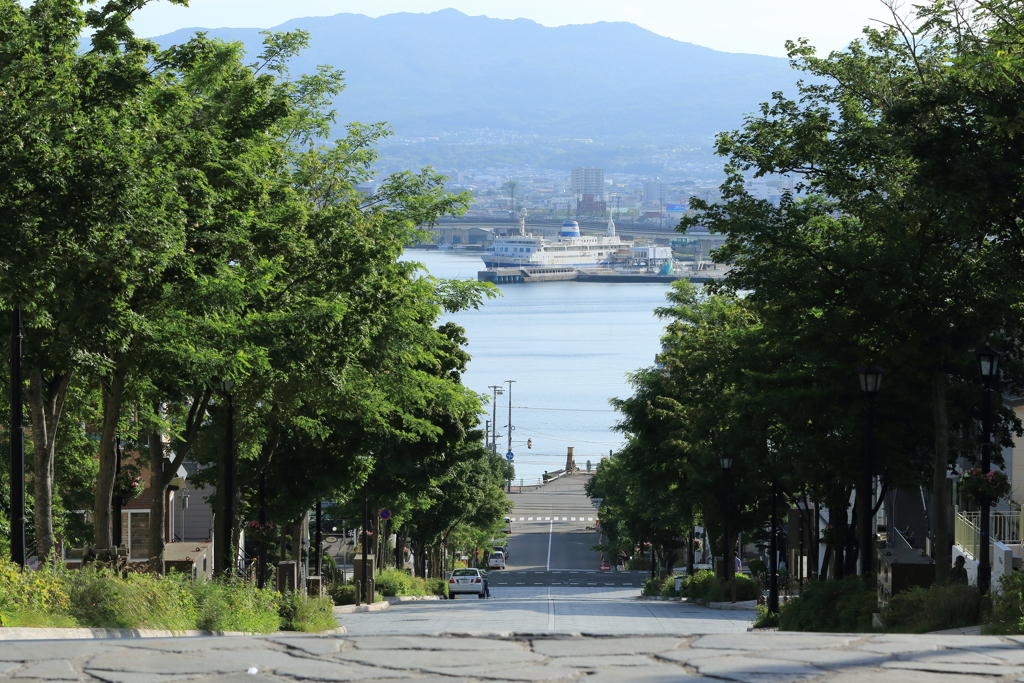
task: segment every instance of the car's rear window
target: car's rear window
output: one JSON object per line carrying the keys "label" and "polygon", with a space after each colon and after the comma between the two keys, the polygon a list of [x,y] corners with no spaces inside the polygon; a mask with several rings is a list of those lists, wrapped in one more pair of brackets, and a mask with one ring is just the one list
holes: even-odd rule
{"label": "car's rear window", "polygon": [[471,576],[475,577],[478,576],[478,571],[474,569],[457,569],[453,571],[453,576]]}
{"label": "car's rear window", "polygon": [[492,557],[498,557],[503,558],[503,552],[501,551],[496,551],[492,553]]}

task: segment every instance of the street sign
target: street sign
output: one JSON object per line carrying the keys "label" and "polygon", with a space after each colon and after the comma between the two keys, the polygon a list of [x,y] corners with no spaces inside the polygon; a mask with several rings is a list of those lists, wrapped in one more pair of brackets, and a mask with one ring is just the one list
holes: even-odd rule
{"label": "street sign", "polygon": [[514,459],[514,455],[512,451],[508,451],[505,456],[508,461],[513,461]]}
{"label": "street sign", "polygon": [[608,564],[604,563],[600,565],[599,570],[603,571],[607,571],[610,570],[610,566]]}
{"label": "street sign", "polygon": [[392,515],[390,511],[386,509],[380,511],[379,515],[381,520],[386,520],[390,519]]}

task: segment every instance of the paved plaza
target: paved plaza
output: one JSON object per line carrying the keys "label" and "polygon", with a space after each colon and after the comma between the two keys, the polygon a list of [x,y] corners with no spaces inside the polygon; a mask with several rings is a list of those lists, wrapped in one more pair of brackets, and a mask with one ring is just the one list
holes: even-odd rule
{"label": "paved plaza", "polygon": [[576,681],[591,683],[630,681],[657,683],[721,680],[755,683],[781,683],[789,681],[828,681],[834,683],[974,683],[1024,680],[1024,647],[1020,639],[974,636],[931,636],[741,633],[677,637],[664,635],[570,636],[495,633],[471,635],[454,635],[292,636],[0,642],[0,681],[101,681],[107,683],[168,683],[172,681],[221,681],[229,683],[268,683],[272,681],[424,681],[450,683],[476,681]]}

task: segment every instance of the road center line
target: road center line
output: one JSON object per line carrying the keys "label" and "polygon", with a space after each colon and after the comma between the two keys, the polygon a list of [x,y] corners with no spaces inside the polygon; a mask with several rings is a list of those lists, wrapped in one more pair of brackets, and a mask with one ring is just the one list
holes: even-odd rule
{"label": "road center line", "polygon": [[546,569],[550,571],[550,564],[551,552],[553,533],[553,520],[549,525],[549,539],[547,557]]}

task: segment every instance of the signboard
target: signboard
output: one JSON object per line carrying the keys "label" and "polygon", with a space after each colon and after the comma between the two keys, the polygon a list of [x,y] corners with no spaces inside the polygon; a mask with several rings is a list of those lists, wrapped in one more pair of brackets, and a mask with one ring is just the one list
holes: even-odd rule
{"label": "signboard", "polygon": [[688,204],[665,204],[665,211],[686,211],[688,208]]}
{"label": "signboard", "polygon": [[608,564],[604,563],[600,565],[599,569],[602,571],[606,571],[610,570],[610,566]]}
{"label": "signboard", "polygon": [[505,456],[508,461],[513,461],[514,459],[514,455],[512,451],[508,451]]}
{"label": "signboard", "polygon": [[389,510],[385,509],[384,509],[380,511],[379,515],[381,520],[387,520],[391,518],[392,514]]}

